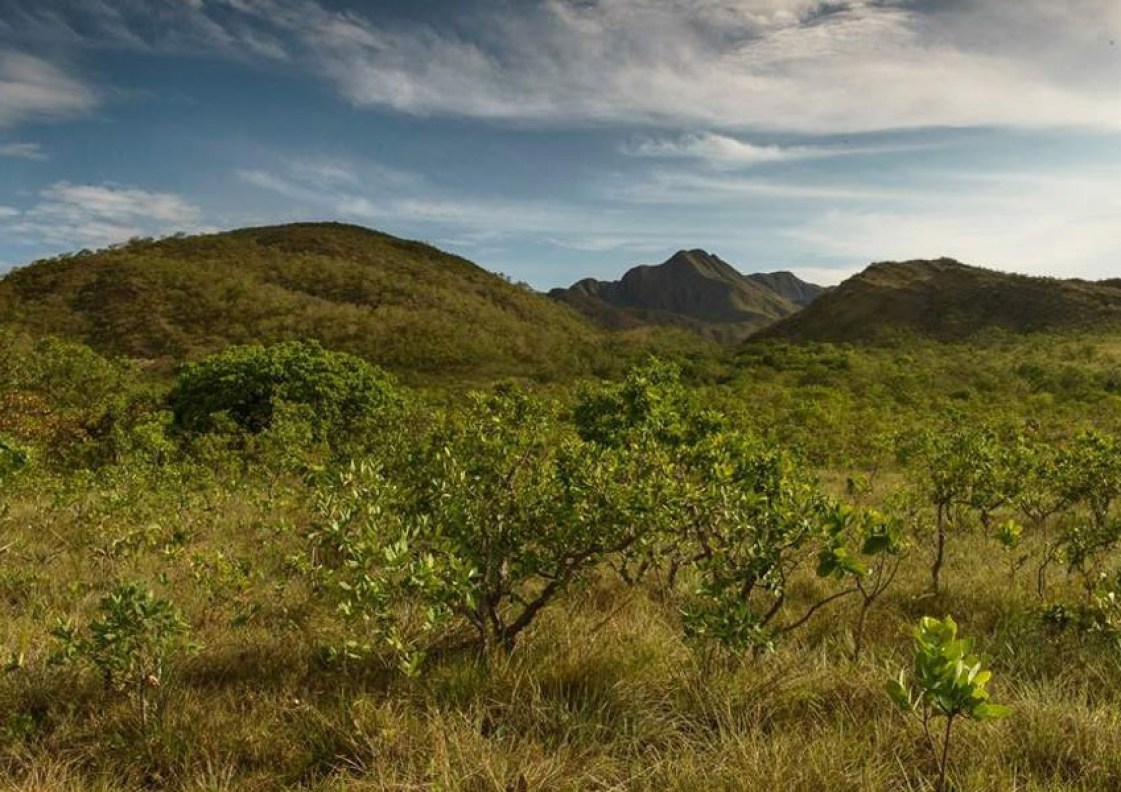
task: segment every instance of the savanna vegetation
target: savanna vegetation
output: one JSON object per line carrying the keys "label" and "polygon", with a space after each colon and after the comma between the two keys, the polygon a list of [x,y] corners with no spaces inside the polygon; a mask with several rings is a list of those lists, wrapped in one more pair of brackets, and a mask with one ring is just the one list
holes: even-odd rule
{"label": "savanna vegetation", "polygon": [[956,346],[914,340],[876,348],[758,343],[698,361],[642,360],[617,377],[570,376],[549,382],[407,383],[366,361],[315,343],[221,347],[159,377],[143,365],[20,327],[0,335],[0,773],[7,788],[35,790],[596,790],[1117,790],[1121,769],[1121,349],[1113,337],[992,336]]}

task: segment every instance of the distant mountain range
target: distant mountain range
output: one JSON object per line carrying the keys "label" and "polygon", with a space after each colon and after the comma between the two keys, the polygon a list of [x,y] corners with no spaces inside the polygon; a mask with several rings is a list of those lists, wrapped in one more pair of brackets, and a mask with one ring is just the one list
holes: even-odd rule
{"label": "distant mountain range", "polygon": [[744,275],[718,257],[701,250],[680,251],[661,265],[635,267],[613,282],[588,279],[544,295],[432,247],[354,226],[331,223],[305,223],[161,240],[141,240],[114,248],[47,259],[15,270],[0,279],[0,324],[34,336],[54,335],[83,342],[104,353],[145,360],[166,372],[176,363],[240,343],[316,338],[327,347],[348,351],[403,374],[426,378],[488,379],[510,376],[557,379],[616,370],[626,358],[652,351],[685,354],[713,352],[711,341],[740,344],[746,339],[867,343],[908,336],[950,341],[966,339],[994,328],[1013,332],[1121,330],[1121,279],[1097,282],[1031,277],[977,268],[948,259],[877,263],[831,290],[807,283],[787,272]]}
{"label": "distant mountain range", "polygon": [[825,291],[822,287],[802,281],[789,272],[745,275],[718,257],[702,250],[681,250],[659,266],[636,266],[617,281],[582,280],[567,289],[554,289],[548,295],[575,308],[601,327],[616,329],[656,324],[686,327],[721,343],[738,341],[810,304]]}

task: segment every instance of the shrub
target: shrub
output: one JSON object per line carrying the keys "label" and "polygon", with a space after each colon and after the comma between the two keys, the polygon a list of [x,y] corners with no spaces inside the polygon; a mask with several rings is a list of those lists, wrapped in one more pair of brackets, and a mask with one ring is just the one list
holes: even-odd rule
{"label": "shrub", "polygon": [[[958,637],[957,625],[950,616],[940,620],[929,617],[922,618],[914,633],[916,651],[910,681],[905,670],[901,671],[898,678],[888,683],[887,690],[893,701],[904,711],[914,713],[919,719],[937,765],[936,792],[945,792],[954,724],[961,717],[981,722],[1006,717],[1011,711],[1008,707],[991,704],[987,687],[991,674],[971,652],[971,641]],[[946,718],[941,738],[932,731],[933,720],[938,717]]]}
{"label": "shrub", "polygon": [[656,497],[658,481],[650,458],[583,442],[553,422],[545,406],[513,389],[503,388],[490,395],[475,394],[467,413],[439,428],[395,482],[374,466],[347,471],[320,495],[318,523],[313,532],[315,568],[338,599],[342,612],[366,626],[367,634],[392,648],[406,670],[413,671],[425,647],[449,621],[474,632],[475,641],[483,650],[512,648],[520,634],[579,577],[611,554],[629,547],[650,523],[640,517]]}
{"label": "shrub", "polygon": [[220,422],[219,416],[225,415],[242,430],[252,434],[263,432],[271,426],[281,404],[306,406],[314,439],[338,441],[345,435],[358,436],[387,408],[398,403],[400,398],[390,377],[361,359],[345,353],[327,351],[315,342],[288,342],[272,346],[239,346],[182,367],[170,398],[176,427],[190,431],[204,432],[213,430]]}
{"label": "shrub", "polygon": [[[807,552],[827,542],[832,515],[831,505],[814,483],[783,454],[763,449],[738,433],[725,433],[709,439],[688,454],[686,465],[678,473],[679,523],[669,529],[667,540],[678,544],[678,553],[687,558],[697,578],[695,595],[683,610],[686,633],[691,638],[713,638],[734,649],[768,647],[777,635],[801,627],[820,608],[848,593],[855,593],[855,588],[833,594],[812,606],[803,617],[781,625],[779,618],[786,604],[788,582],[797,567],[813,556]],[[818,571],[831,576],[832,568]]]}
{"label": "shrub", "polygon": [[583,388],[573,409],[573,420],[582,439],[610,446],[618,446],[644,438],[668,445],[690,444],[715,432],[721,425],[720,415],[712,411],[702,408],[696,392],[682,384],[680,369],[674,365],[653,359],[632,369],[622,383]]}
{"label": "shrub", "polygon": [[102,675],[106,688],[127,694],[136,704],[143,724],[147,725],[153,693],[163,684],[166,660],[178,649],[183,648],[187,626],[171,603],[156,597],[135,583],[118,585],[98,603],[99,616],[83,631],[68,623],[61,623],[52,633],[61,646],[54,658],[58,663],[78,659],[89,663]]}

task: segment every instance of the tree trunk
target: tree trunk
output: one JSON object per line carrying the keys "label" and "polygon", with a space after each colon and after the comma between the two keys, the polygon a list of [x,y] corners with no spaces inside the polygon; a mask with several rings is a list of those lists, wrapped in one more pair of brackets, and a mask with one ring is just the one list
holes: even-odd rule
{"label": "tree trunk", "polygon": [[948,765],[954,716],[947,716],[946,726],[943,738],[942,750],[939,765],[939,775],[936,787],[936,792],[947,792],[947,781]]}
{"label": "tree trunk", "polygon": [[936,595],[940,593],[940,575],[944,560],[946,537],[946,518],[944,505],[939,504],[937,511],[936,526],[936,551],[931,573],[932,593]]}
{"label": "tree trunk", "polygon": [[853,661],[858,662],[862,654],[866,621],[866,618],[872,604],[873,600],[865,596],[859,613],[854,635]]}

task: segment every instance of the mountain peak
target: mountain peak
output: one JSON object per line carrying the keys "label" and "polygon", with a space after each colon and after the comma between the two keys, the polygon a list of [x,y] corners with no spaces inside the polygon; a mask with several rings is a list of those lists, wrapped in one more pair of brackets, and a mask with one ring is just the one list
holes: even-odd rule
{"label": "mountain peak", "polygon": [[782,288],[767,281],[768,276],[746,276],[716,255],[699,248],[680,250],[661,264],[637,266],[626,272],[620,280],[608,282],[586,279],[567,289],[554,289],[550,295],[573,306],[602,325],[613,329],[649,324],[667,324],[688,327],[716,340],[739,341],[755,330],[793,313],[819,293],[821,288],[799,281],[792,274]]}
{"label": "mountain peak", "polygon": [[701,249],[679,250],[663,264],[646,269],[656,269],[663,268],[683,276],[693,275],[717,280],[736,281],[743,277],[735,268],[715,255]]}

